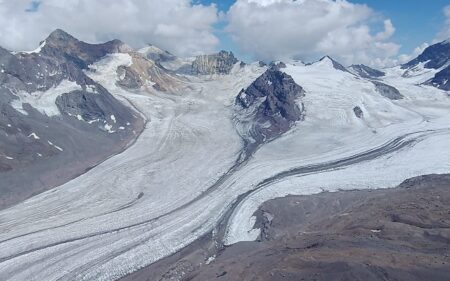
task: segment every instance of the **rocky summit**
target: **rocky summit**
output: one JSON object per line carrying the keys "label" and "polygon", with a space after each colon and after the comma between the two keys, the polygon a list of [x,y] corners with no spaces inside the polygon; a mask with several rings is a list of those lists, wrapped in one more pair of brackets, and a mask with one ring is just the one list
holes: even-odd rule
{"label": "rocky summit", "polygon": [[302,119],[303,115],[304,107],[300,100],[304,95],[305,92],[301,86],[297,85],[291,76],[277,69],[270,68],[253,82],[247,89],[243,89],[236,98],[236,106],[238,114],[238,118],[247,132],[243,132],[244,135],[251,136],[255,141],[260,143],[271,140],[276,137],[289,130],[293,123]]}

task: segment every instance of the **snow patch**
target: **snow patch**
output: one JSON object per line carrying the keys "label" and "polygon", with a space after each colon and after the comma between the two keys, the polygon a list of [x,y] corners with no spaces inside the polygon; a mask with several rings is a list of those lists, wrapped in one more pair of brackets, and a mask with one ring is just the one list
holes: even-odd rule
{"label": "snow patch", "polygon": [[112,130],[113,126],[107,123],[104,125],[104,129],[109,133],[116,133],[114,132],[116,131]]}
{"label": "snow patch", "polygon": [[52,88],[47,91],[38,91],[29,93],[22,91],[15,94],[18,99],[16,99],[11,102],[11,106],[18,111],[24,115],[28,115],[28,112],[24,109],[23,105],[28,104],[37,110],[41,113],[50,117],[60,115],[60,112],[56,104],[57,97],[65,93],[69,93],[78,90],[82,90],[82,87],[75,82],[67,80],[63,80],[60,84]]}
{"label": "snow patch", "polygon": [[32,138],[33,138],[37,140],[41,139],[40,138],[37,134],[33,132],[34,133],[32,133],[27,137]]}
{"label": "snow patch", "polygon": [[52,146],[58,150],[62,152],[64,150],[62,148],[54,144],[50,141],[48,141],[48,144]]}
{"label": "snow patch", "polygon": [[40,53],[42,49],[46,44],[46,43],[45,39],[39,46],[39,47],[32,51],[22,51],[18,53],[31,54],[36,53]]}

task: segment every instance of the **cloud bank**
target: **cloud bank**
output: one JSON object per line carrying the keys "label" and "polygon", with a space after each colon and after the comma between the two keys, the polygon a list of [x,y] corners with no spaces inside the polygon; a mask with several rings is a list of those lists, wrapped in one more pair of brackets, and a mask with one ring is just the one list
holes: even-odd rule
{"label": "cloud bank", "polygon": [[449,5],[445,7],[444,6],[443,12],[446,18],[444,25],[440,32],[437,35],[434,41],[437,42],[445,40],[448,40],[450,37],[450,5]]}
{"label": "cloud bank", "polygon": [[100,42],[118,38],[135,47],[141,47],[149,43],[160,46],[178,55],[184,56],[213,51],[219,44],[219,40],[214,34],[213,26],[218,22],[218,12],[215,5],[206,6],[192,3],[188,0],[92,0],[43,0],[39,1],[21,0],[0,0],[0,45],[11,50],[31,50],[36,48],[41,40],[45,39],[48,34],[56,28],[60,28],[70,33],[81,40],[89,42]]}
{"label": "cloud bank", "polygon": [[227,30],[242,51],[251,55],[256,59],[268,60],[298,58],[296,59],[310,60],[326,54],[332,56],[346,64],[357,62],[372,65],[383,66],[389,63],[391,58],[397,55],[400,47],[399,45],[389,41],[395,30],[391,20],[387,19],[382,21],[383,27],[380,32],[372,32],[370,25],[379,16],[366,5],[355,4],[342,0],[333,1],[329,0],[265,0],[261,1],[251,0],[238,0],[230,9],[227,15],[229,23]]}

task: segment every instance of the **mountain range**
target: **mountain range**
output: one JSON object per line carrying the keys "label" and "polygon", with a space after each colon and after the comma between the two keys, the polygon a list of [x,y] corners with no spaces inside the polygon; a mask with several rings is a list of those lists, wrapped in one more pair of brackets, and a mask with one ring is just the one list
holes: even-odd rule
{"label": "mountain range", "polygon": [[[97,44],[85,43],[61,30],[55,30],[32,52],[12,52],[0,47],[0,248],[0,279],[21,280],[105,280],[118,279],[175,253],[195,242],[210,240],[212,245],[201,254],[202,264],[213,259],[226,245],[255,240],[262,236],[253,215],[264,201],[287,195],[303,195],[344,189],[393,187],[410,177],[450,171],[448,141],[450,113],[450,41],[444,41],[431,46],[416,58],[405,64],[378,70],[362,64],[345,66],[329,56],[312,63],[297,61],[244,63],[227,51],[187,58],[180,58],[153,45],[137,50],[118,40]],[[197,269],[178,263],[172,272],[177,279]]]}

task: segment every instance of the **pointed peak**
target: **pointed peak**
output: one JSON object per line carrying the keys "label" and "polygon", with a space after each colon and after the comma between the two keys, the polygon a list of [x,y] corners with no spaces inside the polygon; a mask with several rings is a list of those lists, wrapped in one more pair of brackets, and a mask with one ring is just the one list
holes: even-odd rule
{"label": "pointed peak", "polygon": [[333,59],[328,55],[324,56],[318,61],[328,61],[326,60],[330,61],[334,61],[334,59]]}
{"label": "pointed peak", "polygon": [[328,64],[335,69],[346,72],[348,72],[348,70],[341,64],[329,56],[327,55],[323,57],[317,62],[313,64],[315,64],[319,63],[324,64]]}
{"label": "pointed peak", "polygon": [[57,29],[50,33],[50,34],[45,41],[49,42],[56,41],[56,42],[61,41],[73,40],[77,40],[77,39],[73,37],[73,36],[61,29]]}

